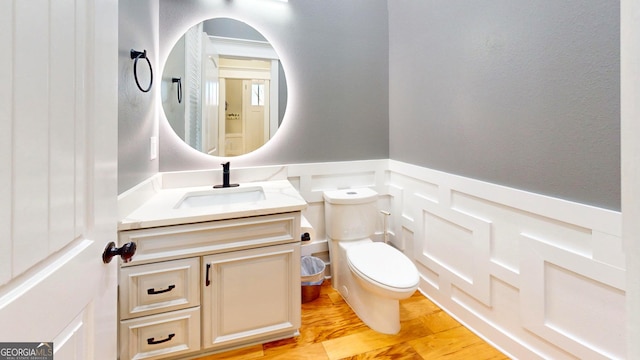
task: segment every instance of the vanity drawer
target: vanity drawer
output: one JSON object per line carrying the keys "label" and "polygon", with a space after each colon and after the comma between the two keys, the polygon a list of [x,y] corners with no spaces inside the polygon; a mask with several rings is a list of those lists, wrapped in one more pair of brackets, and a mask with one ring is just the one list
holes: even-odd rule
{"label": "vanity drawer", "polygon": [[195,258],[182,259],[121,268],[119,278],[120,292],[119,290],[120,319],[126,319],[197,306],[200,304],[200,286],[199,282],[200,272],[200,258]]}
{"label": "vanity drawer", "polygon": [[200,307],[175,311],[157,315],[153,315],[120,322],[120,359],[161,359],[200,350]]}

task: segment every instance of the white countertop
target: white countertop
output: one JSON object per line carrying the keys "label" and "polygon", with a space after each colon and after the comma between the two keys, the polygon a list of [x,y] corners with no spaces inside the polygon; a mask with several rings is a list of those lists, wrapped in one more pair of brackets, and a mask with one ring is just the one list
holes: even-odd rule
{"label": "white countertop", "polygon": [[285,180],[243,183],[237,189],[245,187],[254,187],[259,186],[263,188],[265,199],[259,201],[230,204],[212,205],[179,209],[175,207],[188,193],[202,191],[214,191],[211,186],[204,186],[164,189],[160,189],[143,204],[120,220],[118,224],[118,230],[128,230],[218,220],[263,215],[286,212],[299,211],[306,208],[307,203],[289,181]]}

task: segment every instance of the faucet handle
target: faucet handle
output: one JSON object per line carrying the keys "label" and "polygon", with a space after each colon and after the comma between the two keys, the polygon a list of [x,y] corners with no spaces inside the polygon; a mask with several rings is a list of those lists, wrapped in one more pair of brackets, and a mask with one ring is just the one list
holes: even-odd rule
{"label": "faucet handle", "polygon": [[230,167],[230,162],[226,162],[221,164],[223,168],[223,171],[228,172]]}

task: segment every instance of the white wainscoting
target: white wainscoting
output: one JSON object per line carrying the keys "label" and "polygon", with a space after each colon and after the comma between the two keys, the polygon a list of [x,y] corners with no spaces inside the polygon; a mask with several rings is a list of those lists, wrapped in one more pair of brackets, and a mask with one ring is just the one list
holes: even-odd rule
{"label": "white wainscoting", "polygon": [[390,160],[388,181],[392,203],[402,202],[402,213],[392,215],[399,220],[395,233],[402,234],[401,243],[414,245],[406,254],[412,254],[422,276],[420,290],[462,322],[514,358],[525,359],[600,359],[623,358],[625,349],[625,268],[621,237],[621,213],[495,185]]}
{"label": "white wainscoting", "polygon": [[[461,322],[511,357],[519,359],[611,359],[624,357],[626,320],[625,305],[625,256],[622,249],[620,213],[458,176],[392,160],[377,160],[300,164],[239,169],[234,173],[240,182],[288,178],[310,205],[303,213],[314,228],[318,243],[311,247],[316,252],[326,251],[323,191],[342,188],[370,187],[380,193],[379,208],[391,212],[388,224],[390,242],[414,260],[421,274],[420,291]],[[162,174],[162,187],[190,186],[215,182],[219,174],[215,171]],[[382,240],[384,215],[380,214],[375,240]]]}
{"label": "white wainscoting", "polygon": [[[625,349],[625,267],[621,236],[621,214],[616,212],[440,172],[392,160],[377,160],[334,163],[288,165],[288,179],[295,184],[309,204],[305,216],[314,227],[318,238],[325,239],[323,190],[351,187],[370,187],[381,193],[379,208],[390,211],[389,232],[392,243],[414,260],[421,273],[421,291],[460,321],[513,358],[524,359],[602,359],[623,358]],[[378,235],[383,231],[381,214]]]}

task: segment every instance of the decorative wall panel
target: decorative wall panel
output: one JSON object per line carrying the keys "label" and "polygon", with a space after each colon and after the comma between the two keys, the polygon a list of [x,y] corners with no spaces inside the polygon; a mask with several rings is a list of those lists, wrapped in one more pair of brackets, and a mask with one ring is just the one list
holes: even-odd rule
{"label": "decorative wall panel", "polygon": [[623,358],[625,346],[624,337],[625,317],[624,270],[612,266],[552,245],[549,241],[542,241],[526,234],[522,234],[523,253],[522,257],[521,314],[524,327],[548,341],[561,344],[563,348],[582,358],[600,359]]}
{"label": "decorative wall panel", "polygon": [[451,284],[471,294],[485,305],[490,306],[489,291],[489,274],[487,268],[490,250],[490,242],[491,224],[480,219],[443,207],[438,204],[416,195],[412,200],[421,206],[421,216],[416,217],[416,236],[414,240],[414,251],[415,260],[440,275],[440,279],[447,279]]}
{"label": "decorative wall panel", "polygon": [[404,251],[414,258],[422,277],[420,290],[470,328],[514,358],[530,359],[623,358],[625,346],[625,262],[622,250],[620,213],[444,173],[395,161],[390,161],[388,187],[403,190],[390,192],[392,204],[402,202],[402,211],[394,214],[396,223],[401,224],[401,233],[413,235],[413,251]]}

